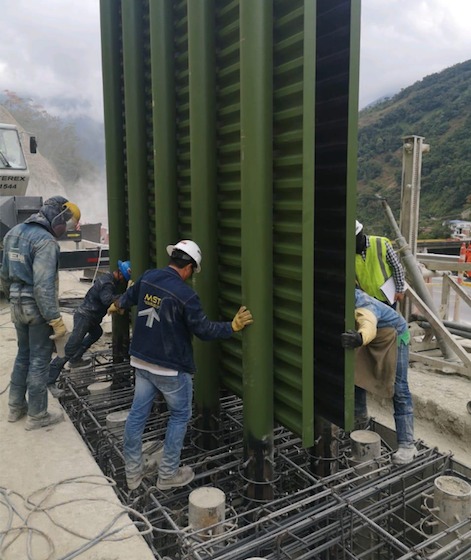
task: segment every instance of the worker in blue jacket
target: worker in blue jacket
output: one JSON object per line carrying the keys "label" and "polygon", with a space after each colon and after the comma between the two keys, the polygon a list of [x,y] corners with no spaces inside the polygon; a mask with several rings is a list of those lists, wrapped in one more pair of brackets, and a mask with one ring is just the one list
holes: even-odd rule
{"label": "worker in blue jacket", "polygon": [[131,262],[118,260],[118,269],[99,276],[87,293],[82,303],[75,311],[73,320],[74,324],[72,333],[65,346],[63,356],[56,356],[50,363],[48,382],[48,387],[52,395],[57,398],[63,396],[64,392],[55,385],[65,364],[69,361],[71,367],[78,367],[87,363],[81,356],[102,336],[103,332],[101,325],[102,320],[111,304],[119,297],[119,290],[131,280]]}
{"label": "worker in blue jacket", "polygon": [[148,270],[109,309],[110,314],[137,305],[137,314],[130,349],[131,365],[135,367],[135,392],[132,407],[126,422],[124,437],[124,454],[127,483],[130,490],[137,488],[146,474],[142,459],[142,436],[156,393],[162,393],[170,413],[166,432],[162,457],[159,465],[157,487],[162,490],[186,485],[194,479],[194,472],[190,466],[179,467],[182,447],[192,409],[192,376],[196,370],[193,356],[192,335],[206,341],[228,338],[253,322],[251,313],[242,305],[231,322],[211,322],[203,311],[198,295],[186,282],[195,273],[200,272],[202,256],[199,246],[191,240],[183,240],[166,248],[170,258],[168,267]]}
{"label": "worker in blue jacket", "polygon": [[61,237],[67,229],[73,229],[80,219],[80,210],[75,204],[60,196],[55,196],[46,200],[38,212],[29,217],[24,223],[14,226],[4,238],[4,250],[2,266],[0,275],[4,292],[10,303],[11,313],[18,340],[18,350],[10,382],[8,422],[15,422],[27,415],[25,429],[30,430],[45,427],[59,422],[64,418],[62,413],[48,412],[47,378],[54,343],[66,336],[67,330],[59,311],[58,287],[59,246],[56,239]]}
{"label": "worker in blue jacket", "polygon": [[[347,331],[341,335],[342,346],[346,348],[355,348],[369,344],[376,336],[377,328],[391,327],[395,329],[397,334],[397,360],[393,402],[398,448],[392,457],[393,463],[399,465],[407,464],[413,460],[417,453],[414,443],[413,412],[413,405],[408,383],[409,351],[410,333],[405,319],[391,307],[370,296],[360,289],[355,288],[355,315],[356,329]],[[356,401],[356,415],[360,414],[366,416],[366,394],[363,388],[355,387]]]}

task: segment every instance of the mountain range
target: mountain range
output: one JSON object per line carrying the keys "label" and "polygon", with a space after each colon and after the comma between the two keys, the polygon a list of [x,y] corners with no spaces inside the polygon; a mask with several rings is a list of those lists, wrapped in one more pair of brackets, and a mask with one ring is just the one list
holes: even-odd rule
{"label": "mountain range", "polygon": [[375,194],[386,198],[399,221],[402,169],[402,149],[404,136],[416,135],[424,138],[424,142],[430,146],[430,152],[423,154],[421,180],[419,237],[440,237],[444,234],[443,222],[452,219],[469,219],[471,206],[471,59],[426,77],[387,99],[382,100],[362,110],[359,115],[358,154],[357,215],[370,233],[390,235],[390,228]]}
{"label": "mountain range", "polygon": [[[389,98],[383,98],[360,111],[358,137],[357,218],[364,223],[366,232],[390,236],[392,232],[376,195],[386,198],[399,222],[401,190],[403,136],[420,135],[430,147],[430,152],[423,155],[421,181],[419,237],[442,237],[446,231],[442,223],[451,219],[470,219],[471,213],[471,59],[426,77]],[[51,172],[43,160],[36,173],[32,172],[31,187],[37,193],[49,186],[56,190],[62,188],[89,209],[88,215],[95,220],[106,221],[106,192],[103,124],[86,116],[63,119],[49,115],[41,106],[34,105],[31,100],[19,98],[12,92],[6,92],[0,99],[0,109],[9,113],[22,127],[38,136],[40,153],[54,168],[57,174]],[[40,169],[47,170],[44,177],[39,177]]]}

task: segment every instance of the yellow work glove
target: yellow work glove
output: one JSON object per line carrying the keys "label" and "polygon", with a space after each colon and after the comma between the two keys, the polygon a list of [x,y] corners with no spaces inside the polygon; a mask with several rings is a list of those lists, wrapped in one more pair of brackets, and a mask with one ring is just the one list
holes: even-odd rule
{"label": "yellow work glove", "polygon": [[58,318],[53,320],[52,320],[48,323],[53,329],[54,333],[48,337],[52,340],[55,340],[62,337],[66,335],[68,331],[61,317]]}
{"label": "yellow work glove", "polygon": [[110,315],[117,313],[121,315],[125,314],[124,313],[124,309],[119,308],[117,304],[114,301],[109,307],[107,311],[107,314]]}
{"label": "yellow work glove", "polygon": [[240,331],[248,325],[253,323],[252,313],[244,306],[241,306],[238,311],[234,317],[232,321],[232,328],[234,332]]}
{"label": "yellow work glove", "polygon": [[369,310],[365,308],[357,308],[355,311],[355,319],[357,330],[362,336],[362,342],[363,346],[368,344],[376,337],[377,331],[377,319],[375,315]]}

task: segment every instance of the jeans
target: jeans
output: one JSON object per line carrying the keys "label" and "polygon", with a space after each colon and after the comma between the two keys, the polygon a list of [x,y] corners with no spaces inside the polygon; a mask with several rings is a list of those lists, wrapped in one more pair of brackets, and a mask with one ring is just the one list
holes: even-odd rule
{"label": "jeans", "polygon": [[[409,346],[405,344],[401,343],[398,349],[394,394],[393,398],[394,414],[398,445],[409,447],[413,445],[414,436],[413,421],[413,405],[408,383],[409,351]],[[366,416],[367,414],[366,391],[359,387],[355,386],[355,417]]]}
{"label": "jeans", "polygon": [[185,372],[179,372],[177,376],[165,376],[153,374],[145,370],[136,368],[135,379],[135,391],[132,406],[125,425],[123,446],[126,474],[129,478],[138,475],[142,472],[142,437],[147,420],[150,414],[155,396],[159,392],[163,395],[170,413],[165,436],[163,456],[159,466],[159,475],[163,478],[170,478],[176,473],[179,467],[182,447],[187,428],[192,412],[192,399],[193,385],[192,376]]}
{"label": "jeans", "polygon": [[49,373],[48,384],[54,384],[58,378],[65,364],[70,360],[73,362],[78,360],[82,357],[86,350],[92,346],[102,335],[103,331],[100,325],[94,320],[80,313],[76,312],[74,315],[74,325],[73,330],[65,347],[64,352],[66,354],[62,357],[57,356],[51,363]]}
{"label": "jeans", "polygon": [[[53,331],[41,314],[33,298],[11,302],[11,317],[16,329],[18,350],[11,377],[9,396],[9,407],[14,410],[27,409],[28,416],[41,416],[46,414],[48,404],[47,381],[51,357],[53,349],[53,341],[48,338]],[[28,403],[26,399],[26,393],[28,397]]]}
{"label": "jeans", "polygon": [[405,344],[401,343],[398,348],[397,364],[395,382],[395,390],[393,400],[395,421],[398,445],[409,447],[413,446],[414,435],[413,420],[413,405],[408,383],[409,351],[409,346]]}

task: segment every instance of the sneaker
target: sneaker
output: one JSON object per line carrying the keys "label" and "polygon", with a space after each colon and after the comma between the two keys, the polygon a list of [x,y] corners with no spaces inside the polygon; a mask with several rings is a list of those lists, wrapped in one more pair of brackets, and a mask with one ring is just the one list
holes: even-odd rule
{"label": "sneaker", "polygon": [[12,422],[10,423],[16,422],[22,418],[27,414],[27,409],[25,408],[18,409],[10,408],[8,416],[8,422]]}
{"label": "sneaker", "polygon": [[191,467],[187,466],[184,466],[179,468],[173,476],[169,478],[163,478],[159,476],[157,483],[157,489],[164,490],[184,486],[188,484],[193,480],[195,475]]}
{"label": "sneaker", "polygon": [[37,416],[28,416],[25,426],[25,430],[31,430],[38,429],[52,425],[56,424],[64,420],[64,416],[62,412],[48,412],[44,415],[39,417]]}
{"label": "sneaker", "polygon": [[417,456],[418,452],[415,446],[409,447],[404,446],[400,445],[397,450],[392,456],[391,460],[394,465],[404,465],[409,463]]}
{"label": "sneaker", "polygon": [[66,391],[59,388],[54,384],[51,384],[47,386],[51,394],[54,398],[60,398],[64,396]]}
{"label": "sneaker", "polygon": [[85,359],[81,358],[81,359],[74,361],[70,361],[69,364],[70,368],[76,369],[90,366],[91,362],[92,362],[91,358]]}

